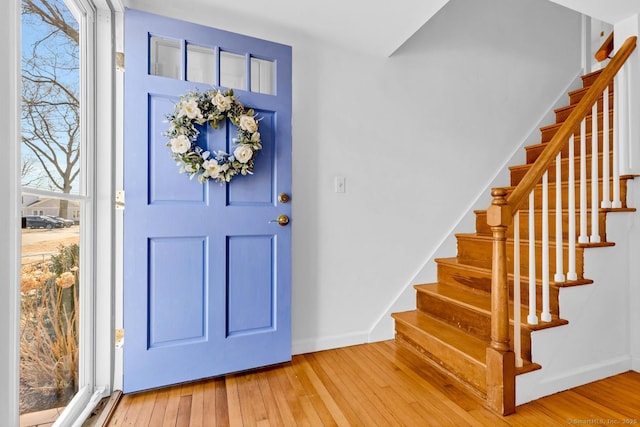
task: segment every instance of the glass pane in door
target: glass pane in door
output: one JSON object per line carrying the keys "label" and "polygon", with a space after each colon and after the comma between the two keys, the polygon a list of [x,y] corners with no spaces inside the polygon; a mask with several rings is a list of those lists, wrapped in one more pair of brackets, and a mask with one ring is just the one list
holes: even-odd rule
{"label": "glass pane in door", "polygon": [[246,75],[246,61],[245,56],[222,51],[220,53],[220,85],[224,87],[243,90],[246,90],[246,84],[247,80]]}
{"label": "glass pane in door", "polygon": [[275,62],[251,57],[251,91],[271,95],[275,95]]}
{"label": "glass pane in door", "polygon": [[187,44],[187,81],[205,83],[211,85],[215,85],[215,67],[216,63],[215,50],[213,49],[191,44]]}
{"label": "glass pane in door", "polygon": [[179,41],[170,40],[153,36],[150,40],[150,67],[149,74],[177,79],[180,79],[181,59],[181,49]]}

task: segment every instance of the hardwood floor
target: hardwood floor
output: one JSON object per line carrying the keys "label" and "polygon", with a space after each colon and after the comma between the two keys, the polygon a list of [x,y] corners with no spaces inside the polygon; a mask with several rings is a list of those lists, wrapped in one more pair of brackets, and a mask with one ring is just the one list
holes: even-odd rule
{"label": "hardwood floor", "polygon": [[547,397],[518,407],[516,414],[503,418],[495,415],[483,406],[482,402],[424,362],[412,351],[398,346],[390,341],[295,356],[289,364],[141,393],[123,396],[107,426],[126,426],[386,426],[497,426],[628,425],[640,425],[640,373],[630,372]]}

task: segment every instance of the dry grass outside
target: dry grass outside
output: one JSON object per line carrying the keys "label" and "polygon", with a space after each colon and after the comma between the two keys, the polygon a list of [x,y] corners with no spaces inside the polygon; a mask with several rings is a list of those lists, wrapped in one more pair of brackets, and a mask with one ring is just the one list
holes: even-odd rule
{"label": "dry grass outside", "polygon": [[26,265],[22,267],[21,288],[21,331],[20,384],[21,388],[20,413],[27,413],[66,405],[77,391],[78,373],[78,288],[79,248],[76,243],[66,246],[60,246],[57,254],[51,256],[48,261]]}

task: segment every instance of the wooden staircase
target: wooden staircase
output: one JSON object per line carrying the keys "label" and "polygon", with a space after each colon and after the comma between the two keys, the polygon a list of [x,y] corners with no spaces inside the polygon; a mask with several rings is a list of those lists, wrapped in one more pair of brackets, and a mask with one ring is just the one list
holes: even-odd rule
{"label": "wooden staircase", "polygon": [[[457,257],[437,259],[437,283],[414,285],[416,292],[416,310],[392,314],[395,320],[396,340],[420,353],[424,359],[467,387],[471,391],[485,400],[490,392],[487,355],[492,341],[492,272],[494,265],[494,236],[487,220],[487,210],[477,210],[476,214],[476,229],[474,233],[457,234]],[[527,312],[521,307],[521,335],[523,366],[515,369],[516,376],[543,368],[531,359],[531,335],[534,331],[566,325],[568,321],[559,317],[559,288],[594,283],[583,275],[584,251],[597,247],[615,245],[606,239],[606,222],[608,214],[618,211],[634,211],[626,206],[626,182],[633,176],[620,176],[621,208],[598,209],[600,243],[579,244],[576,250],[576,268],[578,280],[554,283],[552,273],[549,293],[551,321],[531,325],[527,323]],[[601,72],[597,71],[582,77],[583,88],[569,92],[569,105],[555,110],[557,123],[541,128],[541,143],[526,147],[526,164],[510,167],[510,187],[504,187],[507,199],[546,147]],[[513,264],[514,228],[511,224],[506,230],[507,277],[509,293],[509,339],[513,342],[514,306],[513,302],[514,270]],[[528,201],[519,210],[520,253],[526,253],[529,243],[529,223]],[[529,285],[528,281],[529,261],[525,256],[520,266],[522,307],[528,306]],[[549,221],[549,271],[555,272],[555,250],[567,251],[566,242],[560,249],[555,246],[555,223],[553,219]],[[602,128],[603,114],[608,114],[613,124],[613,102],[609,102],[609,111],[602,111],[601,95],[597,118],[587,115],[587,130],[591,129],[591,120],[600,122],[599,141],[602,142]],[[537,314],[541,313],[541,275],[540,250],[536,250],[536,270]],[[563,167],[561,187],[563,212],[567,209],[569,183],[565,171],[569,168]],[[602,171],[603,155],[591,155],[591,133],[587,131],[587,168],[596,157]],[[540,245],[540,234],[543,212],[537,208],[534,213],[536,246]],[[549,172],[549,194],[555,194],[555,166],[553,162]],[[555,198],[550,197],[548,216],[555,219]],[[540,182],[535,187],[536,206],[540,206]],[[566,164],[568,144],[564,144],[562,161]],[[602,195],[603,180],[601,176],[597,181]],[[580,153],[580,146],[576,140],[575,147],[576,156]],[[563,223],[562,234],[566,237],[568,227]],[[512,375],[506,367],[503,372],[505,377]],[[612,163],[612,154],[605,161]],[[613,83],[608,92],[613,95]],[[566,211],[562,221],[568,221]],[[589,225],[592,216],[589,209]],[[613,184],[608,183],[611,193]],[[576,172],[580,168],[576,162]]]}

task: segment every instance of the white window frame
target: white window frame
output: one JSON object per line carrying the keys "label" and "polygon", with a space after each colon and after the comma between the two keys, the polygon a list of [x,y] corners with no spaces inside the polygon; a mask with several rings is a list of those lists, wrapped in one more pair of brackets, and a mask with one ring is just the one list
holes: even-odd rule
{"label": "white window frame", "polygon": [[[91,143],[83,145],[84,167],[91,172],[84,179],[84,192],[92,197],[83,213],[82,223],[83,229],[81,247],[94,248],[92,267],[83,263],[81,283],[93,284],[84,287],[81,294],[80,335],[80,390],[55,424],[62,426],[79,425],[99,399],[112,391],[114,356],[113,346],[114,274],[114,211],[113,204],[115,112],[115,80],[114,41],[116,12],[124,10],[120,0],[72,0],[68,5],[86,17],[82,31],[87,39],[81,44],[84,69],[82,103],[86,115],[81,116],[84,135]],[[0,199],[6,201],[7,209],[0,209],[0,243],[0,270],[0,331],[0,364],[0,413],[9,426],[19,424],[19,293],[21,237],[20,139],[20,86],[21,70],[20,25],[21,19],[20,0],[10,0],[0,15],[0,38],[6,42],[0,45],[0,56],[5,59],[0,65],[0,96],[4,101],[0,106],[0,125],[6,133],[0,144],[5,155],[0,156]]]}

